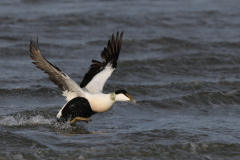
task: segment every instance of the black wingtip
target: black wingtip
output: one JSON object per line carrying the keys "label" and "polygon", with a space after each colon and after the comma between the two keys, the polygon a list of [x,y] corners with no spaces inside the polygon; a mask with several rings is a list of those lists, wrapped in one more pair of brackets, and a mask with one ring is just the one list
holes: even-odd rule
{"label": "black wingtip", "polygon": [[38,41],[38,36],[37,39],[37,46],[31,38],[30,41],[30,47],[31,45],[40,50],[39,47],[40,49]]}
{"label": "black wingtip", "polygon": [[120,35],[120,39],[122,39],[124,31],[122,31]]}
{"label": "black wingtip", "polygon": [[30,53],[33,48],[35,51],[35,47],[36,48],[34,43],[32,39],[30,39],[30,44],[29,49]]}
{"label": "black wingtip", "polygon": [[37,50],[41,50],[39,48],[38,41],[38,37],[37,40],[37,46],[31,38],[30,41],[30,52],[31,50],[32,49]]}
{"label": "black wingtip", "polygon": [[37,39],[37,46],[40,51],[40,49],[38,41],[38,36]]}

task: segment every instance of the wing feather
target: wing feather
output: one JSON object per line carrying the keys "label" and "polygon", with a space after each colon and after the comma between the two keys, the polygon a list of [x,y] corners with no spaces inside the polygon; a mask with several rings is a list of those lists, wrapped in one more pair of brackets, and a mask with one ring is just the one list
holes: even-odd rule
{"label": "wing feather", "polygon": [[112,34],[112,38],[111,43],[112,53],[116,53],[115,47],[114,34]]}
{"label": "wing feather", "polygon": [[107,48],[111,56],[113,54],[112,47],[110,40],[108,42]]}
{"label": "wing feather", "polygon": [[108,57],[107,56],[105,52],[103,51],[102,50],[101,57],[104,62],[106,62]]}
{"label": "wing feather", "polygon": [[90,69],[85,75],[82,82],[81,81],[80,87],[83,88],[85,87],[89,92],[102,92],[103,88],[103,87],[105,83],[117,66],[117,61],[120,53],[122,41],[123,31],[120,35],[120,38],[119,36],[119,32],[117,32],[116,36],[116,40],[114,37],[114,33],[113,35],[112,33],[111,40],[108,40],[107,47],[105,47],[101,53],[101,57],[103,61],[102,63],[98,61],[94,60],[92,60],[92,64],[93,63],[90,67]]}
{"label": "wing feather", "polygon": [[49,79],[55,84],[62,90],[64,94],[63,95],[67,97],[67,100],[70,100],[69,97],[70,94],[72,98],[73,97],[77,97],[75,96],[84,97],[84,93],[80,87],[68,76],[61,71],[58,67],[52,64],[43,57],[39,48],[38,44],[38,42],[36,46],[32,40],[30,42],[30,50],[31,54],[30,56],[34,61],[35,62],[31,62],[36,65],[36,67],[42,70],[49,75]]}

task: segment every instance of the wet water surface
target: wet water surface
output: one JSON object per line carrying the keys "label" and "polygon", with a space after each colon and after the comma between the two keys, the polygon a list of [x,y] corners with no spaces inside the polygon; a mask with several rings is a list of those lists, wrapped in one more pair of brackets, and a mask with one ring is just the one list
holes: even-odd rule
{"label": "wet water surface", "polygon": [[[240,123],[239,119],[240,111],[240,7],[238,0],[222,1],[211,0],[207,1],[198,0],[186,1],[100,1],[43,1],[15,0],[0,2],[0,72],[0,159],[130,159],[240,159]],[[104,88],[104,94],[121,89],[126,89],[138,104],[120,102],[116,103],[110,111],[93,115],[90,123],[62,124],[56,123],[56,115],[65,103],[65,97],[61,96],[61,90],[48,79],[48,75],[35,67],[31,62],[29,49],[30,39],[36,41],[37,37],[43,54],[49,61],[57,66],[79,84],[87,71],[92,59],[101,60],[100,54],[111,35],[119,31],[124,31],[123,42],[117,69],[107,82]]]}

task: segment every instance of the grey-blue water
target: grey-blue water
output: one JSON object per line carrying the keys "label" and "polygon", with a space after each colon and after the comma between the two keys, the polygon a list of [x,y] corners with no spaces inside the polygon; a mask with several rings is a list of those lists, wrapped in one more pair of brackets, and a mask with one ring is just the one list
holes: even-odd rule
{"label": "grey-blue water", "polygon": [[[240,4],[238,0],[213,0],[129,1],[83,1],[73,0],[63,1],[35,0],[1,0],[0,5],[0,134],[0,159],[60,159],[64,160],[87,159],[193,159],[211,160],[220,159],[240,159],[240,28]],[[55,116],[65,103],[65,97],[61,96],[61,90],[48,79],[48,75],[34,66],[29,56],[29,40],[38,38],[41,51],[50,62],[56,65],[78,83],[82,81],[83,76],[88,70],[92,59],[101,60],[100,54],[111,35],[118,31],[124,31],[122,49],[118,63],[118,67],[106,84],[103,92],[107,93],[120,89],[126,89],[133,98],[137,100],[137,104],[127,103],[116,103],[110,111],[92,116],[92,122],[87,124],[82,122],[71,126],[56,123]]]}

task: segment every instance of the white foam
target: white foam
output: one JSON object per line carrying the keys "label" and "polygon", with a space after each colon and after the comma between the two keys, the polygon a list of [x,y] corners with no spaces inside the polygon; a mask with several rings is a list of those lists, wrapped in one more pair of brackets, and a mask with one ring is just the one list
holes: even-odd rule
{"label": "white foam", "polygon": [[84,156],[81,155],[77,158],[80,160],[84,160],[85,159]]}
{"label": "white foam", "polygon": [[54,128],[64,130],[66,130],[74,128],[74,127],[71,126],[69,122],[63,123],[59,122],[61,123],[58,122],[54,123],[54,126],[53,124]]}
{"label": "white foam", "polygon": [[29,117],[31,118],[22,117],[20,118],[12,116],[7,116],[1,119],[0,120],[0,125],[10,126],[27,125],[45,124],[53,124],[51,123],[55,120],[53,119],[47,119],[40,115],[36,115],[38,116]]}

